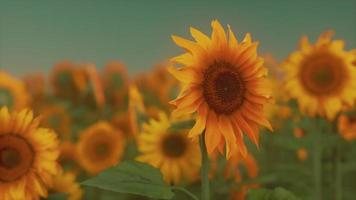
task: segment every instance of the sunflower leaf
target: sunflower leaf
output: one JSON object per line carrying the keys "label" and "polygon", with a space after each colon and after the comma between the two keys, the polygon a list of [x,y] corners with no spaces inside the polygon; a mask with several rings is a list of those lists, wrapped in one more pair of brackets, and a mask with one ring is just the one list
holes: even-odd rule
{"label": "sunflower leaf", "polygon": [[128,161],[120,164],[116,166],[104,171],[95,177],[82,182],[82,185],[98,188],[104,190],[121,193],[141,195],[151,198],[164,199],[172,199],[174,195],[172,191],[170,186],[164,184],[162,175],[159,170],[149,165],[142,163],[134,161]]}

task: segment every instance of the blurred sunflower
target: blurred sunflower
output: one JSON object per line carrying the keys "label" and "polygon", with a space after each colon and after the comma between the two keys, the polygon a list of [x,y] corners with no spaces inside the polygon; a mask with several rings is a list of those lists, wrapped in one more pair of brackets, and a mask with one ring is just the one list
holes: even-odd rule
{"label": "blurred sunflower", "polygon": [[78,95],[79,90],[82,86],[85,81],[85,74],[82,72],[77,71],[75,72],[76,65],[73,63],[69,61],[64,61],[57,63],[54,67],[52,71],[51,78],[51,83],[54,91],[54,95],[66,98],[72,98]]}
{"label": "blurred sunflower", "polygon": [[56,134],[50,130],[42,128],[38,128],[39,122],[39,118],[33,119],[32,111],[24,110],[10,114],[7,107],[0,108],[0,199],[4,200],[23,199],[37,199],[48,196],[47,188],[52,184],[52,176],[58,175],[61,171],[57,161],[59,155],[58,142]]}
{"label": "blurred sunflower", "polygon": [[79,162],[82,167],[91,174],[95,174],[101,171],[118,163],[123,155],[124,148],[125,143],[123,135],[119,130],[113,128],[109,123],[101,121],[96,123],[89,127],[80,134],[80,138],[77,147],[77,153]]}
{"label": "blurred sunflower", "polygon": [[[240,154],[234,154],[228,161],[226,166],[225,175],[226,178],[233,177],[237,183],[241,183],[243,179],[240,172],[239,166],[241,166],[241,165],[246,169],[247,175],[249,179],[253,179],[257,177],[259,172],[259,168],[257,163],[255,159],[252,154],[248,154],[244,156]],[[231,194],[231,199],[234,200],[245,200],[246,198],[247,193],[250,188],[257,188],[259,184],[246,184],[239,187],[237,190],[233,190]]]}
{"label": "blurred sunflower", "polygon": [[30,96],[27,92],[25,85],[22,81],[16,79],[8,74],[4,72],[0,71],[0,107],[3,106],[7,106],[9,109],[14,110],[18,110],[24,108],[29,105],[30,100]]}
{"label": "blurred sunflower", "polygon": [[192,28],[190,30],[192,35],[196,42],[190,41],[173,35],[173,39],[177,45],[187,50],[187,52],[172,59],[172,61],[182,64],[182,68],[169,67],[169,70],[184,86],[179,95],[171,104],[178,106],[174,112],[176,115],[193,113],[197,111],[198,114],[195,126],[190,130],[189,137],[194,137],[200,135],[205,129],[205,139],[208,152],[210,155],[219,145],[221,150],[226,142],[226,157],[230,158],[233,152],[239,151],[244,155],[248,154],[243,139],[243,131],[257,146],[259,142],[258,125],[262,125],[270,129],[273,129],[267,119],[263,116],[264,106],[270,98],[266,89],[265,78],[267,71],[263,66],[263,59],[257,56],[257,42],[252,43],[250,34],[247,34],[242,42],[239,44],[229,26],[227,38],[223,28],[217,20],[213,20],[211,25],[213,29],[211,39],[207,36],[196,29]]}
{"label": "blurred sunflower", "polygon": [[169,66],[169,62],[165,62],[155,66],[152,70],[148,73],[143,74],[135,78],[135,82],[140,91],[144,94],[145,98],[145,104],[147,108],[152,107],[156,107],[162,110],[168,111],[171,106],[167,103],[170,99],[174,97],[176,92],[178,88],[178,84],[176,78],[175,80],[167,70],[167,66]]}
{"label": "blurred sunflower", "polygon": [[115,107],[125,107],[127,99],[128,93],[129,80],[127,71],[125,67],[125,65],[120,62],[116,61],[112,61],[105,65],[104,70],[102,76],[103,87],[105,88],[105,94],[107,98],[109,104],[114,106]]}
{"label": "blurred sunflower", "polygon": [[349,141],[356,140],[356,117],[354,116],[352,116],[340,115],[338,119],[338,129],[339,133],[345,140]]}
{"label": "blurred sunflower", "polygon": [[138,149],[141,154],[136,160],[150,164],[155,167],[160,169],[166,182],[176,184],[183,180],[193,181],[199,173],[201,158],[198,141],[194,141],[189,139],[186,132],[170,132],[169,128],[171,124],[171,122],[165,114],[161,113],[159,116],[158,120],[151,119],[148,123],[143,125],[143,131],[138,138]]}
{"label": "blurred sunflower", "polygon": [[75,174],[70,172],[65,172],[67,173],[62,174],[59,176],[55,176],[54,179],[54,183],[52,189],[53,190],[58,193],[61,193],[69,195],[68,196],[67,200],[79,200],[81,199],[83,195],[83,191],[80,189],[80,185],[76,182],[76,178]]}
{"label": "blurred sunflower", "polygon": [[32,97],[32,101],[33,107],[37,107],[41,105],[43,103],[45,95],[46,90],[46,86],[45,77],[43,74],[39,73],[35,74],[29,74],[25,76],[24,76],[23,80],[27,90],[31,95]]}
{"label": "blurred sunflower", "polygon": [[85,94],[89,96],[85,98],[87,98],[86,100],[87,102],[91,102],[91,100],[95,100],[93,104],[97,107],[101,107],[104,105],[105,101],[105,97],[103,88],[102,83],[96,69],[94,65],[88,64],[86,64],[83,68],[85,69],[87,77],[86,89]]}
{"label": "blurred sunflower", "polygon": [[285,82],[285,88],[291,98],[297,99],[300,111],[312,117],[318,115],[332,120],[342,108],[344,104],[349,105],[353,105],[356,99],[356,68],[352,67],[352,63],[355,59],[355,55],[344,50],[344,41],[340,40],[331,40],[333,33],[331,30],[322,34],[314,45],[310,44],[306,36],[302,37],[300,43],[300,50],[291,54],[284,64],[286,73]]}
{"label": "blurred sunflower", "polygon": [[75,144],[69,141],[62,141],[60,144],[60,155],[58,160],[61,165],[64,169],[69,169],[74,173],[79,173],[80,169],[80,167],[78,161],[77,149]]}
{"label": "blurred sunflower", "polygon": [[125,113],[120,113],[114,114],[111,120],[111,123],[113,127],[122,131],[123,135],[127,138],[133,137],[134,134],[133,133],[132,127],[129,116],[127,112],[123,112]]}
{"label": "blurred sunflower", "polygon": [[71,120],[69,115],[66,109],[61,106],[53,104],[54,105],[45,106],[40,109],[42,118],[41,121],[41,125],[47,128],[50,128],[54,130],[59,136],[62,140],[70,140],[71,138]]}
{"label": "blurred sunflower", "polygon": [[143,98],[142,94],[141,94],[136,85],[130,85],[129,88],[129,96],[128,113],[130,121],[131,131],[132,129],[133,136],[136,136],[139,130],[137,118],[139,114],[141,114],[146,113],[145,104],[144,106]]}

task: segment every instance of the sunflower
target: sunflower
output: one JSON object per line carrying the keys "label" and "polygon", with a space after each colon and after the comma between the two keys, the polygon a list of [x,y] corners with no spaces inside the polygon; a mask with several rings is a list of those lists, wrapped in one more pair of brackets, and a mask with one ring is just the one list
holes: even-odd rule
{"label": "sunflower", "polygon": [[230,158],[233,152],[240,151],[243,155],[247,155],[247,150],[243,140],[244,132],[257,146],[259,142],[258,125],[262,125],[272,129],[270,124],[263,115],[264,106],[270,98],[266,89],[265,78],[267,71],[263,66],[263,59],[257,56],[257,42],[251,42],[251,37],[248,33],[242,42],[238,43],[229,25],[227,39],[224,29],[218,21],[214,20],[211,25],[213,29],[211,39],[207,36],[196,29],[192,28],[190,30],[192,35],[196,42],[190,41],[173,35],[173,39],[177,45],[189,51],[172,59],[172,61],[183,65],[181,68],[169,67],[169,71],[181,82],[185,85],[177,98],[171,103],[177,107],[174,114],[198,113],[196,123],[189,133],[189,137],[194,137],[200,135],[205,129],[205,139],[208,152],[210,155],[218,147],[223,147],[226,142],[226,157]]}
{"label": "sunflower", "polygon": [[118,163],[123,155],[125,140],[124,142],[123,134],[118,130],[113,128],[109,123],[101,121],[91,126],[85,130],[80,134],[80,138],[77,147],[77,154],[80,165],[87,171],[92,174],[95,174],[109,167],[113,166]]}
{"label": "sunflower", "polygon": [[81,199],[83,195],[83,191],[80,189],[80,185],[76,182],[76,178],[75,174],[70,172],[65,172],[67,173],[62,174],[59,176],[54,177],[54,183],[52,189],[53,190],[56,192],[61,193],[68,194],[68,200],[79,200]]}
{"label": "sunflower", "polygon": [[49,129],[38,128],[39,122],[39,118],[33,119],[33,113],[25,109],[19,112],[9,113],[7,107],[0,108],[0,199],[4,200],[21,199],[38,199],[41,197],[47,197],[47,189],[52,183],[52,176],[58,175],[61,171],[57,161],[59,154],[57,135]]}
{"label": "sunflower", "polygon": [[68,113],[66,109],[60,106],[54,105],[50,105],[48,106],[44,106],[41,110],[41,117],[42,115],[41,125],[47,128],[51,128],[52,129],[59,135],[62,140],[70,140],[71,134],[71,120]]}
{"label": "sunflower", "polygon": [[356,99],[356,68],[353,67],[352,63],[355,58],[355,54],[344,50],[344,42],[341,40],[331,40],[333,33],[331,30],[322,34],[314,45],[310,44],[306,36],[301,38],[300,45],[300,50],[292,53],[283,65],[286,71],[285,84],[286,91],[291,98],[297,99],[299,107],[302,113],[306,114],[313,117],[317,115],[322,117],[326,117],[330,120],[334,118],[338,112],[342,109],[343,105],[353,105]]}
{"label": "sunflower", "polygon": [[345,140],[349,141],[356,140],[356,117],[354,116],[352,116],[340,115],[338,119],[338,127],[339,133]]}
{"label": "sunflower", "polygon": [[151,119],[149,122],[143,125],[143,131],[138,138],[138,149],[141,154],[136,160],[150,164],[155,167],[160,169],[166,182],[176,184],[183,180],[192,181],[199,173],[201,156],[198,142],[191,140],[187,137],[187,132],[171,132],[169,128],[171,124],[171,120],[164,114],[160,113],[158,120]]}
{"label": "sunflower", "polygon": [[18,80],[6,73],[0,71],[0,106],[6,106],[10,109],[12,109],[16,110],[24,108],[29,105],[30,100],[30,96],[27,92],[25,85],[22,81]]}
{"label": "sunflower", "polygon": [[124,64],[120,62],[116,61],[112,61],[105,65],[103,72],[102,79],[103,85],[105,89],[105,93],[109,104],[114,106],[115,107],[121,107],[127,104],[128,88],[129,84],[129,80],[127,71]]}

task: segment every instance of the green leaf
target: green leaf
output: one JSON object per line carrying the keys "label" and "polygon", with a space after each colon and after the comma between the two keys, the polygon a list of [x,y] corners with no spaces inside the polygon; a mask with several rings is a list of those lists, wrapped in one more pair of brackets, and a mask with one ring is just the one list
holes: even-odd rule
{"label": "green leaf", "polygon": [[147,164],[142,163],[134,161],[127,161],[129,162],[124,162],[101,173],[97,176],[87,180],[82,183],[82,185],[100,188],[101,189],[121,193],[133,194],[145,196],[152,198],[163,199],[172,199],[174,195],[172,191],[170,186],[166,185],[163,180],[161,172],[157,169]]}
{"label": "green leaf", "polygon": [[47,199],[48,200],[67,200],[68,198],[67,194],[59,193],[55,193],[57,194],[50,194]]}
{"label": "green leaf", "polygon": [[267,189],[261,188],[263,189],[257,189],[249,190],[247,198],[247,200],[299,200],[299,198],[295,197],[291,192],[283,188],[279,187],[272,190]]}

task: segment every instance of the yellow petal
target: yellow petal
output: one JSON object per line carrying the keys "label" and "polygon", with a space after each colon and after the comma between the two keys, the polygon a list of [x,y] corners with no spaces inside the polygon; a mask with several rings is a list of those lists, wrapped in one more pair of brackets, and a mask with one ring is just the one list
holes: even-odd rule
{"label": "yellow petal", "polygon": [[205,48],[207,49],[210,46],[211,42],[210,38],[206,35],[200,31],[192,27],[190,27],[190,32],[193,37],[198,43],[199,44]]}
{"label": "yellow petal", "polygon": [[216,45],[223,45],[227,43],[226,35],[224,30],[222,26],[217,20],[213,20],[211,24],[213,30],[212,31],[212,42]]}
{"label": "yellow petal", "polygon": [[203,48],[196,43],[193,42],[178,36],[174,36],[173,34],[172,38],[175,43],[179,46],[183,48],[187,51],[193,54],[198,56],[203,54],[204,50]]}

